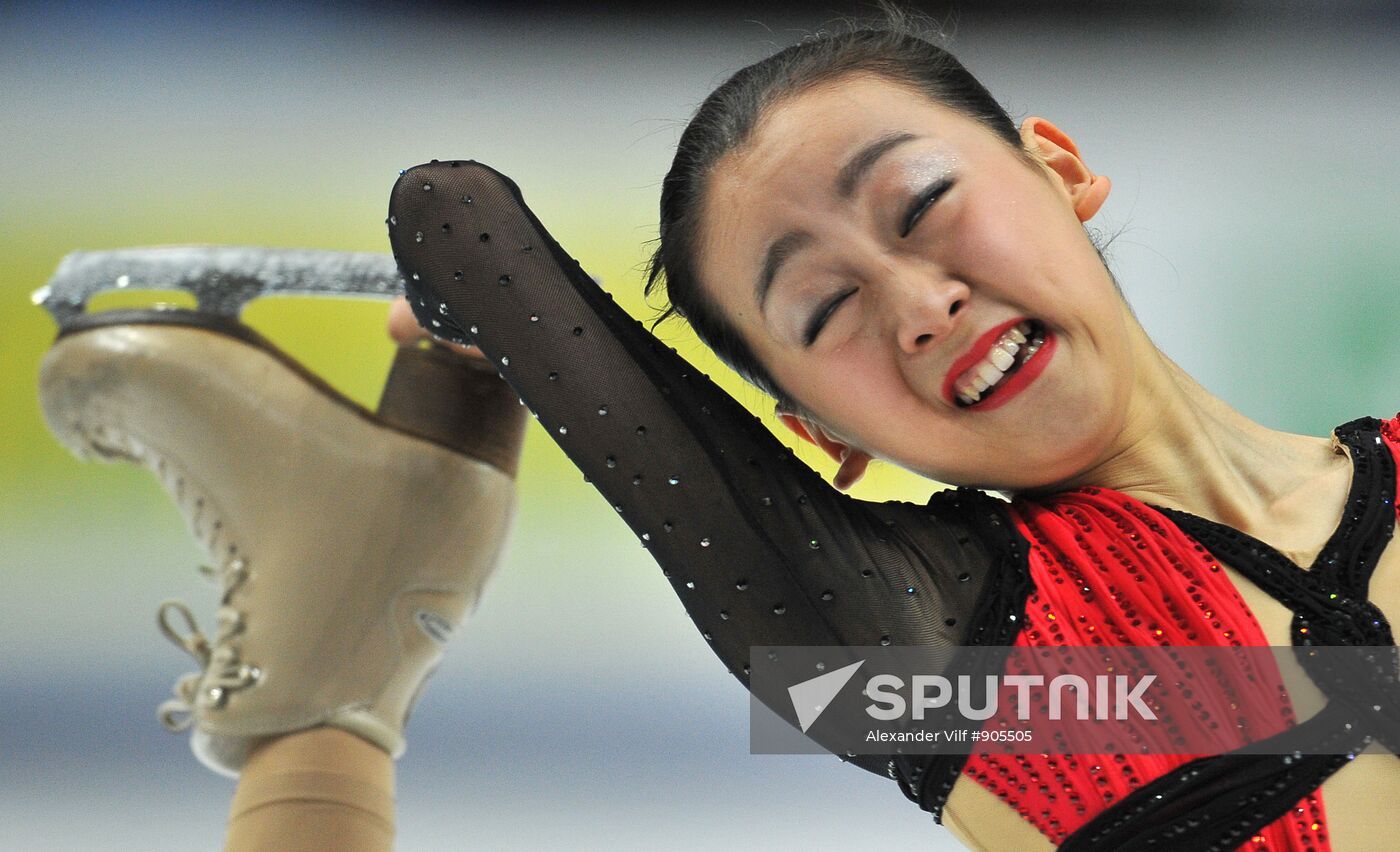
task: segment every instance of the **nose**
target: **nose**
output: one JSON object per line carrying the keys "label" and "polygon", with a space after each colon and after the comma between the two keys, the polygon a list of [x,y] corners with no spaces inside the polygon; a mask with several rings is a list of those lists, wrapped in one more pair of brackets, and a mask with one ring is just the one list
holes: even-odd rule
{"label": "nose", "polygon": [[909,355],[918,355],[939,344],[957,323],[959,313],[968,301],[970,290],[966,283],[957,278],[939,273],[930,276],[926,268],[921,274],[902,277],[891,289],[896,290],[896,334],[900,348]]}

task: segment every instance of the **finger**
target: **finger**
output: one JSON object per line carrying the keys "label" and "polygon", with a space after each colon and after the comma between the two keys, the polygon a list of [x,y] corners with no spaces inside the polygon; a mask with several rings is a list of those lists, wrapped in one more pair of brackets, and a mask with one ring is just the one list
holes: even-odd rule
{"label": "finger", "polygon": [[428,335],[419,325],[405,297],[400,295],[391,303],[388,319],[388,330],[391,338],[401,345],[409,344]]}
{"label": "finger", "polygon": [[432,340],[444,347],[458,353],[484,359],[485,355],[475,345],[462,345],[435,338],[420,326],[405,297],[400,295],[391,304],[388,317],[388,332],[392,339],[400,345],[409,345],[421,340]]}

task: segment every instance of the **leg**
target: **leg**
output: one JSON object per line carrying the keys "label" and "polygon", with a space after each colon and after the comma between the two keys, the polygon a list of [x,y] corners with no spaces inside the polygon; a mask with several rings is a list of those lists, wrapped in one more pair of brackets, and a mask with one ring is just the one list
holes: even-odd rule
{"label": "leg", "polygon": [[305,852],[333,849],[349,852],[381,852],[394,848],[394,769],[390,754],[354,735],[335,728],[319,727],[275,738],[253,750],[243,768],[231,807],[226,848],[230,852],[259,852],[270,849]]}

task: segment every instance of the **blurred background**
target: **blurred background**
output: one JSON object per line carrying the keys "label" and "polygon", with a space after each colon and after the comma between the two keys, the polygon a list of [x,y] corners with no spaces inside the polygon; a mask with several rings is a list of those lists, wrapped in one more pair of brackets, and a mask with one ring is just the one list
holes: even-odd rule
{"label": "blurred background", "polygon": [[[0,849],[218,849],[233,783],[202,768],[154,714],[190,661],[157,634],[153,613],[163,597],[185,597],[211,629],[217,593],[195,575],[201,555],[155,480],[139,468],[76,462],[47,434],[36,405],[36,373],[55,328],[29,298],[69,250],[198,242],[388,251],[382,218],[397,170],[433,158],[478,158],[514,177],[550,231],[638,318],[654,315],[640,297],[640,264],[653,237],[659,183],[686,118],[725,76],[841,14],[869,14],[856,4],[721,4],[692,9],[527,3],[116,4],[0,2],[0,562]],[[1355,416],[1392,417],[1400,407],[1400,168],[1400,4],[1389,2],[913,3],[946,23],[951,47],[1013,115],[1044,114],[1073,136],[1090,167],[1113,178],[1114,192],[1095,226],[1113,239],[1109,260],[1150,335],[1208,388],[1264,425],[1319,436]],[[845,848],[886,841],[950,850],[953,840],[886,781],[825,757],[749,756],[747,694],[710,653],[646,552],[534,422],[526,444],[519,523],[505,564],[416,710],[399,770],[400,848]],[[246,319],[355,399],[373,406],[390,358],[382,303],[264,299]],[[772,424],[771,407],[714,363],[679,324],[659,333]],[[937,485],[881,468],[856,490],[857,496],[923,500]],[[833,466],[799,447],[803,458],[829,477]]]}

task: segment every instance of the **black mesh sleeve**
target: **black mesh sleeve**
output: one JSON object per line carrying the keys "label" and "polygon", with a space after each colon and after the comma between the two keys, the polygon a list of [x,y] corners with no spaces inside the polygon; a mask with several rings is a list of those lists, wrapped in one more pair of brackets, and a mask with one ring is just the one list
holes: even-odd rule
{"label": "black mesh sleeve", "polygon": [[475,161],[433,162],[404,172],[393,190],[388,219],[391,241],[419,322],[438,336],[478,344],[569,457],[617,511],[660,564],[693,620],[728,669],[746,683],[751,645],[953,645],[961,642],[998,555],[955,500],[931,501],[930,506],[859,501],[830,487],[736,401],[622,310],[544,230],[510,179]]}

